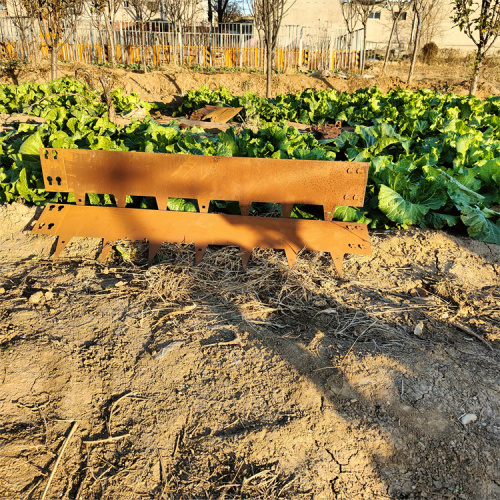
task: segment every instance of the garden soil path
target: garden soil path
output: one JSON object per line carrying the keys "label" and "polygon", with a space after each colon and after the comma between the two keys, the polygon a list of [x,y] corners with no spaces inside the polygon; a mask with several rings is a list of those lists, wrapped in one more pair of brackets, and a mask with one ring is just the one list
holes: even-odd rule
{"label": "garden soil path", "polygon": [[[55,263],[49,259],[55,240],[28,232],[41,211],[14,203],[0,208],[0,499],[40,499],[55,468],[45,499],[238,498],[370,499],[499,499],[500,493],[499,349],[500,345],[500,247],[439,231],[372,232],[373,255],[348,259],[344,264],[345,279],[339,281],[326,255],[303,255],[291,271],[278,251],[257,252],[243,273],[236,249],[211,249],[200,266],[194,267],[191,247],[164,246],[155,266],[144,266],[141,246],[121,245],[122,258],[96,264],[99,241],[82,238],[72,243]],[[62,449],[71,429],[75,431]]]}

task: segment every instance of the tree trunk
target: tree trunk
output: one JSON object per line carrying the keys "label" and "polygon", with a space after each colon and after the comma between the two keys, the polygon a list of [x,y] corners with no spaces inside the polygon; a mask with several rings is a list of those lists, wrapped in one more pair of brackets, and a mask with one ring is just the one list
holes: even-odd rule
{"label": "tree trunk", "polygon": [[381,73],[381,74],[385,74],[386,66],[388,61],[392,40],[397,22],[399,19],[399,14],[393,21],[393,22],[390,34],[386,51],[384,61],[383,67]]}
{"label": "tree trunk", "polygon": [[362,55],[361,74],[361,75],[365,75],[364,74],[366,63],[366,42],[367,32],[366,34],[367,28],[367,23],[365,22],[363,26],[363,40]]}
{"label": "tree trunk", "polygon": [[99,78],[103,91],[103,95],[108,111],[108,115],[109,121],[114,122],[115,120],[115,111],[109,87],[109,83],[106,77],[102,76]]}
{"label": "tree trunk", "polygon": [[141,31],[141,60],[143,68],[144,73],[148,72],[147,66],[146,55],[146,42],[145,23],[143,22],[140,23]]}
{"label": "tree trunk", "polygon": [[475,95],[477,88],[479,80],[479,76],[480,72],[483,62],[484,55],[482,52],[482,47],[480,46],[477,50],[472,75],[470,87],[469,91],[469,95]]}
{"label": "tree trunk", "polygon": [[112,67],[115,67],[116,63],[115,47],[114,38],[114,26],[111,25],[111,21],[106,15],[105,24],[108,37],[109,51],[109,61],[107,62],[110,62]]}
{"label": "tree trunk", "polygon": [[273,61],[273,51],[270,43],[268,42],[266,45],[267,51],[267,55],[266,88],[266,96],[267,98],[271,98],[271,85],[272,81]]}
{"label": "tree trunk", "polygon": [[51,70],[51,80],[53,80],[57,79],[58,70],[57,65],[57,52],[56,47],[51,46],[53,47],[49,47],[50,56]]}
{"label": "tree trunk", "polygon": [[413,52],[407,82],[407,84],[410,84],[412,79],[416,60],[419,42],[421,29],[420,28],[420,22],[417,23]]}
{"label": "tree trunk", "polygon": [[30,44],[30,50],[32,54],[32,61],[36,64],[38,64],[40,59],[40,46],[41,44],[36,41],[38,39],[35,37],[39,36],[39,29],[37,32],[37,30],[33,24],[31,24],[30,29],[30,36],[31,40],[33,40]]}

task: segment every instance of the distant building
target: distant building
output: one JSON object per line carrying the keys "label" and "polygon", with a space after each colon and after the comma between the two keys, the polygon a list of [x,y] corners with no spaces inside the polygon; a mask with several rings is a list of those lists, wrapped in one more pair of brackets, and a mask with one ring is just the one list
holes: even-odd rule
{"label": "distant building", "polygon": [[[283,24],[290,25],[333,27],[344,27],[345,23],[342,16],[341,6],[339,0],[296,0],[284,19]],[[434,41],[439,48],[449,48],[460,49],[464,51],[470,51],[475,49],[473,42],[453,24],[451,19],[452,11],[452,2],[448,0],[442,0],[435,3],[440,4],[429,24],[427,32],[423,33],[423,42]],[[392,24],[391,11],[381,6],[375,8],[368,22],[367,31],[367,45],[382,45],[387,43]],[[398,23],[394,43],[407,46],[411,39],[414,18],[414,14],[410,9]],[[500,41],[497,41],[494,47],[500,48]]]}

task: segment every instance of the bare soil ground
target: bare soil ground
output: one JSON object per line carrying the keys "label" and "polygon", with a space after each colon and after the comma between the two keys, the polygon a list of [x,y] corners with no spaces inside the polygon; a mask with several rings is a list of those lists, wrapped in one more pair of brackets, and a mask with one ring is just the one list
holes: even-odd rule
{"label": "bare soil ground", "polygon": [[[244,273],[235,249],[212,249],[199,267],[193,267],[194,251],[189,247],[164,246],[157,263],[149,268],[143,264],[140,244],[123,251],[132,262],[116,259],[101,266],[94,261],[100,242],[84,238],[74,242],[55,263],[48,259],[55,240],[31,235],[29,230],[40,211],[17,203],[0,209],[0,499],[40,499],[55,468],[46,499],[237,498],[370,499],[500,499],[499,347],[500,343],[500,247],[441,232],[417,230],[371,233],[373,255],[344,262],[345,279],[338,280],[328,257],[318,254],[301,256],[292,270],[280,252],[256,252]],[[460,421],[467,413],[477,416],[466,425]],[[71,428],[75,431],[63,449]]]}
{"label": "bare soil ground", "polygon": [[[257,252],[243,273],[236,249],[210,250],[201,265],[194,268],[192,247],[164,246],[154,267],[144,266],[144,247],[124,245],[120,250],[130,262],[118,258],[103,265],[95,264],[100,242],[86,238],[75,241],[55,264],[50,260],[53,238],[32,236],[29,231],[40,210],[17,204],[0,207],[0,499],[41,499],[51,478],[45,499],[77,500],[162,498],[447,499],[500,499],[499,347],[500,343],[500,248],[457,235],[431,231],[371,233],[373,256],[346,260],[344,280],[338,280],[327,256],[305,254],[290,271],[281,252]],[[256,73],[198,72],[181,68],[163,68],[147,74],[87,66],[94,76],[106,73],[113,77],[113,86],[136,91],[145,99],[167,102],[205,83],[214,88],[222,84],[235,94],[249,90],[264,95],[264,75]],[[404,84],[407,67],[392,63],[388,75],[369,79],[280,74],[274,78],[275,92],[294,92],[309,87],[351,91],[376,84],[385,91]],[[467,65],[418,66],[414,86],[467,93]],[[49,69],[24,66],[5,70],[0,82],[48,81]],[[479,95],[497,94],[498,72],[492,65],[486,71]],[[74,75],[77,65],[61,64],[61,75]]]}
{"label": "bare soil ground", "polygon": [[[390,62],[385,75],[381,75],[381,62],[370,63],[366,74],[374,78],[361,78],[354,75],[344,78],[334,73],[324,78],[318,74],[293,71],[277,74],[273,78],[273,94],[298,92],[307,88],[322,89],[335,89],[339,91],[353,92],[358,89],[377,85],[385,92],[398,87],[413,90],[421,88],[428,88],[444,92],[454,92],[458,94],[468,94],[469,86],[468,76],[473,68],[467,59],[458,58],[451,60],[441,60],[431,65],[418,63],[415,70],[413,83],[406,84],[409,67],[408,62]],[[176,96],[181,96],[190,90],[197,89],[205,84],[214,89],[223,86],[229,89],[232,94],[240,95],[248,91],[265,96],[265,75],[259,72],[212,70],[195,70],[183,67],[171,66],[160,67],[146,74],[141,71],[132,71],[128,69],[114,69],[78,63],[59,63],[59,76],[74,76],[76,68],[85,67],[96,79],[96,87],[100,87],[96,77],[104,74],[111,77],[111,88],[122,87],[128,92],[137,91],[143,100],[170,102]],[[40,66],[22,65],[5,67],[0,73],[0,83],[44,82],[50,80],[50,66],[45,63]],[[484,68],[478,88],[477,96],[482,98],[492,95],[500,95],[500,74],[498,61],[492,59]]]}

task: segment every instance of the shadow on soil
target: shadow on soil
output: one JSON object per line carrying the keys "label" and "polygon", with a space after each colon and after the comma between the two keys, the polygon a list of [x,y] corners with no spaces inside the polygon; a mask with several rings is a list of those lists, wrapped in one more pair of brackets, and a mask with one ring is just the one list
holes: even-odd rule
{"label": "shadow on soil", "polygon": [[[337,280],[329,255],[302,255],[291,270],[280,253],[257,251],[243,273],[237,249],[209,250],[200,266],[192,267],[193,251],[180,246],[163,247],[157,265],[145,270],[133,266],[105,267],[72,263],[32,264],[28,273],[19,271],[19,283],[38,289],[49,279],[55,296],[66,293],[72,307],[14,305],[11,311],[30,316],[31,329],[15,337],[14,349],[26,345],[21,372],[5,372],[4,380],[25,398],[14,400],[32,428],[54,447],[23,489],[26,498],[37,498],[53,466],[63,436],[68,436],[68,424],[60,420],[72,416],[80,421],[80,436],[65,459],[65,470],[51,488],[68,499],[127,498],[297,498],[495,498],[499,491],[496,459],[498,448],[495,419],[498,353],[466,330],[485,338],[498,330],[498,285],[468,287],[447,272],[460,262],[451,254],[448,261],[439,253],[417,259],[408,246],[395,258],[403,239],[384,254],[379,240],[373,257],[352,259],[344,264],[347,280]],[[482,266],[498,265],[496,256],[473,246],[462,249],[470,264],[475,257]],[[466,413],[478,415],[478,421],[465,427],[458,419]],[[425,252],[432,246],[429,238],[418,243]],[[3,427],[3,435],[14,440],[16,432]],[[33,444],[42,447],[43,441],[32,435]],[[40,404],[35,395],[50,394]],[[30,464],[43,455],[28,455]],[[15,364],[15,357],[9,357],[9,371]],[[57,421],[59,435],[50,430]],[[112,280],[114,287],[102,286]]]}
{"label": "shadow on soil", "polygon": [[[281,454],[281,471],[295,471],[283,478],[283,486],[294,479],[293,495],[320,493],[327,498],[356,498],[367,492],[369,497],[394,498],[434,497],[471,498],[479,491],[489,498],[497,488],[485,473],[485,464],[477,463],[477,454],[468,450],[469,431],[458,420],[470,398],[470,369],[480,359],[484,367],[483,389],[494,389],[494,353],[489,360],[490,346],[481,344],[470,327],[456,328],[464,321],[460,310],[467,307],[468,295],[434,269],[413,263],[399,271],[389,271],[396,280],[391,292],[375,273],[372,280],[357,282],[355,273],[351,273],[353,281],[335,280],[333,267],[324,262],[302,263],[295,272],[276,260],[274,270],[268,268],[259,279],[254,276],[262,259],[245,274],[234,270],[234,263],[225,262],[226,268],[221,270],[216,251],[201,267],[207,270],[194,273],[199,281],[191,296],[192,301],[213,316],[224,318],[216,333],[200,342],[203,355],[208,353],[207,348],[229,352],[257,349],[268,354],[269,369],[280,360],[285,363],[282,369],[309,381],[316,396],[304,395],[306,412],[279,415],[272,422],[235,413],[236,423],[224,429],[197,432],[199,422],[192,415],[184,428],[173,471],[184,471],[184,479],[172,474],[181,497],[188,491],[200,495],[200,489],[186,490],[187,477],[203,471],[207,451],[218,437],[230,442],[260,433],[287,435],[296,446],[273,447],[274,457]],[[222,488],[227,495],[241,495],[241,486],[257,470],[248,465],[251,454],[239,451],[222,475],[213,468],[205,472],[215,480],[204,486],[208,498],[215,495]],[[326,477],[314,478],[315,455],[323,452],[329,457]],[[292,466],[291,449],[295,450],[303,466],[310,470],[302,476]],[[463,398],[459,403],[453,387],[463,386]],[[406,275],[403,286],[397,286],[398,272]],[[267,314],[253,316],[260,309],[269,309]],[[464,372],[455,372],[456,363],[462,364]],[[267,447],[257,439],[252,445]],[[262,376],[257,366],[254,377]]]}

